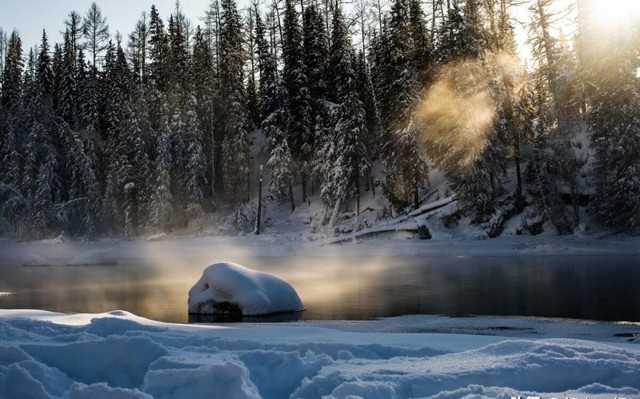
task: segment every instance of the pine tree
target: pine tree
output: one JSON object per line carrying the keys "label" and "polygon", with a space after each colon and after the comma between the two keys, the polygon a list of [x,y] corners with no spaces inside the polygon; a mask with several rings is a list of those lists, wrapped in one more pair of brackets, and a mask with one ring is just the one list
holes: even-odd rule
{"label": "pine tree", "polygon": [[448,8],[446,20],[440,26],[438,36],[438,41],[436,49],[436,57],[439,64],[446,64],[457,59],[465,56],[465,50],[466,46],[465,37],[465,23],[463,14],[457,3],[454,3],[452,7]]}
{"label": "pine tree", "polygon": [[[23,81],[22,85],[23,89],[22,96],[22,105],[25,112],[35,116],[38,106],[39,99],[37,83],[36,60],[34,49],[30,49],[27,58],[27,62],[23,77]],[[29,123],[27,120],[26,122],[27,126]]]}
{"label": "pine tree", "polygon": [[[117,46],[111,43],[105,55],[105,65],[102,93],[103,98],[102,113],[102,139],[104,143],[104,148],[100,155],[99,164],[104,166],[104,190],[103,199],[100,209],[100,216],[101,224],[107,233],[119,233],[125,224],[125,208],[129,208],[128,221],[133,223],[136,178],[131,170],[133,161],[142,143],[137,140],[137,134],[129,134],[130,131],[136,131],[138,121],[130,104],[130,87],[131,82],[130,73],[124,52],[118,40]],[[128,193],[124,193],[124,186],[129,183],[133,185]],[[140,195],[144,196],[145,192],[140,190]]]}
{"label": "pine tree", "polygon": [[218,105],[216,81],[214,73],[213,55],[205,35],[198,25],[194,38],[193,50],[192,81],[192,92],[195,97],[195,108],[198,118],[201,136],[199,139],[202,144],[205,156],[203,161],[206,172],[205,176],[207,183],[205,192],[205,197],[211,197],[213,190],[213,164],[212,160],[213,148],[213,138],[217,120],[216,106]]}
{"label": "pine tree", "polygon": [[22,77],[24,65],[22,58],[22,42],[17,32],[13,31],[9,38],[8,44],[8,48],[2,80],[2,108],[10,110],[19,105],[22,93]]}
{"label": "pine tree", "polygon": [[21,180],[21,192],[28,198],[32,198],[36,189],[43,155],[39,152],[42,150],[43,140],[46,133],[43,126],[39,122],[35,122],[31,128],[25,143],[23,156],[24,162]]}
{"label": "pine tree", "polygon": [[640,121],[637,116],[640,111],[640,99],[636,74],[638,67],[637,54],[629,40],[618,40],[609,47],[609,57],[594,66],[594,78],[597,89],[590,98],[592,109],[590,113],[589,124],[592,130],[596,161],[595,172],[596,195],[592,205],[598,220],[607,227],[636,230],[640,225],[640,162],[637,155],[640,150]]}
{"label": "pine tree", "polygon": [[[46,32],[43,30],[40,50],[37,61],[37,76],[38,86],[40,89],[40,95],[45,103],[52,101],[53,85],[53,74],[50,54],[49,53],[49,46]],[[52,102],[48,106],[53,106]]]}
{"label": "pine tree", "polygon": [[165,31],[164,24],[155,5],[152,5],[150,14],[149,31],[148,55],[149,61],[149,78],[151,83],[159,90],[163,90],[167,81],[167,59],[169,52],[169,47],[167,35]]}
{"label": "pine tree", "polygon": [[48,233],[49,215],[52,210],[52,195],[50,183],[51,178],[50,175],[51,171],[50,167],[47,163],[43,163],[39,168],[35,186],[35,191],[32,204],[31,223],[31,231],[29,235],[30,238],[37,239],[47,237]]}
{"label": "pine tree", "polygon": [[56,115],[61,115],[62,100],[64,83],[64,59],[62,47],[56,43],[54,47],[54,53],[51,66],[52,72],[52,86],[53,108]]}
{"label": "pine tree", "polygon": [[293,168],[293,161],[290,149],[286,138],[283,132],[272,132],[271,133],[272,140],[270,157],[267,163],[271,175],[270,184],[270,193],[279,200],[289,199],[292,211],[295,209],[295,204],[292,200],[292,186],[294,177],[292,172]]}
{"label": "pine tree", "polygon": [[360,186],[361,177],[365,175],[369,165],[366,155],[365,141],[366,131],[365,111],[359,95],[355,71],[355,58],[346,31],[346,27],[340,7],[336,7],[333,16],[332,41],[330,49],[330,73],[333,77],[331,84],[335,96],[333,101],[338,104],[333,113],[334,124],[329,135],[325,136],[321,142],[319,170],[319,175],[322,176],[321,197],[326,206],[333,208],[332,224],[344,202],[352,198],[356,199],[356,212],[359,213]]}
{"label": "pine tree", "polygon": [[369,54],[369,62],[371,66],[371,77],[375,95],[377,102],[380,120],[386,129],[392,119],[391,106],[393,93],[388,90],[394,78],[391,62],[391,51],[390,36],[386,21],[383,25],[383,30],[372,38],[372,48]]}
{"label": "pine tree", "polygon": [[380,60],[389,64],[379,72],[382,82],[378,84],[381,101],[381,117],[384,128],[383,161],[385,170],[384,191],[395,207],[401,209],[411,205],[418,207],[420,200],[420,193],[427,179],[427,167],[424,156],[417,145],[418,128],[412,118],[412,111],[417,103],[420,86],[412,55],[414,54],[413,43],[411,39],[410,8],[407,0],[396,0],[392,6],[387,36],[382,38]]}
{"label": "pine tree", "polygon": [[[481,56],[487,46],[485,38],[485,34],[482,23],[480,12],[480,4],[479,0],[466,0],[463,12],[463,28],[461,34],[461,50],[459,56],[471,58],[477,58]],[[501,38],[507,33],[506,27],[502,27]]]}
{"label": "pine tree", "polygon": [[419,0],[409,0],[409,26],[412,48],[411,56],[415,69],[420,75],[420,80],[424,82],[428,75],[428,67],[430,63],[431,49],[432,44],[429,37],[424,17],[422,6]]}
{"label": "pine tree", "polygon": [[171,131],[167,121],[165,120],[162,125],[162,130],[159,132],[157,145],[158,149],[154,174],[155,176],[155,183],[151,199],[150,208],[151,227],[157,231],[162,232],[168,231],[171,225],[173,212],[173,199],[171,191],[172,186],[170,173],[172,164],[170,142]]}
{"label": "pine tree", "polygon": [[178,7],[173,15],[170,16],[168,27],[168,72],[168,79],[181,90],[188,92],[190,62],[188,38],[187,32],[185,30],[184,17]]}
{"label": "pine tree", "polygon": [[205,155],[201,139],[202,135],[195,110],[196,105],[194,97],[190,97],[184,116],[185,126],[183,133],[185,137],[186,165],[185,174],[186,194],[189,204],[201,205],[204,199],[204,190],[206,183],[206,166]]}
{"label": "pine tree", "polygon": [[247,111],[249,114],[249,120],[251,127],[258,127],[260,123],[260,114],[258,98],[257,75],[258,71],[257,60],[257,46],[255,34],[255,23],[256,17],[254,13],[254,8],[256,13],[258,12],[256,7],[249,7],[246,25],[246,52],[249,61],[248,74],[246,88],[246,97]]}
{"label": "pine tree", "polygon": [[304,9],[303,28],[303,50],[305,74],[307,78],[313,113],[310,119],[315,122],[315,117],[319,114],[324,102],[327,98],[328,81],[325,66],[328,55],[328,40],[322,15],[314,4],[311,4]]}
{"label": "pine tree", "polygon": [[62,88],[61,109],[62,117],[72,128],[76,129],[79,124],[78,118],[79,112],[78,102],[77,61],[77,54],[71,32],[66,30],[65,35],[63,65]]}
{"label": "pine tree", "polygon": [[341,8],[336,6],[332,18],[331,44],[329,49],[328,68],[327,75],[330,76],[329,89],[330,95],[329,99],[335,103],[340,103],[342,99],[347,96],[349,88],[349,80],[352,78],[351,73],[350,55],[352,51],[350,44],[349,34],[344,19]]}
{"label": "pine tree", "polygon": [[2,163],[2,168],[0,168],[0,181],[5,187],[3,188],[10,190],[14,194],[19,190],[19,186],[21,182],[20,155],[18,151],[18,147],[14,124],[14,118],[10,118],[7,122],[7,129],[3,138],[2,147],[0,150],[0,160]]}
{"label": "pine tree", "polygon": [[[354,67],[356,76],[355,80],[358,94],[364,110],[365,124],[365,133],[362,138],[364,144],[367,162],[371,165],[377,160],[380,154],[382,142],[382,128],[380,118],[379,108],[374,88],[370,71],[364,54],[360,53]],[[366,181],[366,190],[372,189],[375,196],[375,188],[372,181],[372,177],[369,174]],[[370,173],[370,168],[366,171]]]}
{"label": "pine tree", "polygon": [[259,77],[260,75],[259,100],[260,116],[263,121],[270,117],[273,112],[277,110],[281,99],[278,96],[278,91],[277,68],[275,59],[272,51],[266,38],[266,28],[259,14],[256,9],[256,47],[258,63]]}
{"label": "pine tree", "polygon": [[304,72],[304,62],[302,50],[302,34],[299,17],[293,0],[286,0],[283,36],[283,59],[284,63],[283,82],[286,90],[287,122],[287,139],[293,158],[296,163],[302,178],[302,200],[306,201],[307,176],[311,165],[308,162],[312,153],[312,129],[307,117],[310,112],[310,101],[309,90],[307,86],[307,78]]}
{"label": "pine tree", "polygon": [[216,130],[216,136],[214,140],[214,157],[215,167],[214,184],[219,194],[227,193],[232,201],[237,201],[242,195],[242,189],[247,181],[249,171],[247,168],[249,160],[249,141],[246,120],[246,101],[244,85],[244,67],[246,56],[244,51],[242,29],[240,17],[234,0],[223,0],[222,5],[222,13],[220,78],[222,83],[222,97],[227,104],[221,116],[221,128]]}

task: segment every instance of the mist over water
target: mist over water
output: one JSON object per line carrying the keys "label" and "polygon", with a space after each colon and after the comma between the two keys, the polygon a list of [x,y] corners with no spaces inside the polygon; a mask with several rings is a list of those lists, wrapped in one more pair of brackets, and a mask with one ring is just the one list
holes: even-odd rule
{"label": "mist over water", "polygon": [[[640,260],[634,257],[531,256],[526,258],[510,257],[314,257],[306,256],[272,257],[243,256],[225,258],[255,269],[272,273],[290,282],[299,293],[307,310],[301,315],[304,320],[335,319],[367,319],[408,314],[489,315],[516,315],[640,321],[640,293],[628,282],[640,280]],[[187,322],[187,292],[208,263],[205,259],[193,258],[180,261],[121,263],[108,265],[31,267],[17,266],[3,267],[0,277],[0,291],[14,294],[0,297],[0,308],[33,308],[64,312],[104,312],[120,308],[151,319],[175,322]]]}

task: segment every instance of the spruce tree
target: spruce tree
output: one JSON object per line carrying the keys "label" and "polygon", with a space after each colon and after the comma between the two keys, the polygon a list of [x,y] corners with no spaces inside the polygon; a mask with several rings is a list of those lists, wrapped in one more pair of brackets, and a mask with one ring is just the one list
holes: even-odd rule
{"label": "spruce tree", "polygon": [[198,25],[194,38],[192,62],[192,95],[195,96],[195,110],[198,117],[201,137],[199,139],[202,144],[205,156],[203,160],[206,172],[206,183],[205,197],[210,198],[213,192],[213,164],[212,160],[214,137],[217,119],[216,106],[219,105],[213,61],[213,55],[205,34]]}
{"label": "spruce tree", "polygon": [[425,81],[428,75],[428,69],[430,62],[432,44],[429,37],[426,25],[424,13],[422,6],[419,0],[409,0],[409,28],[412,47],[411,56],[414,65],[413,66],[418,73],[421,81]]}
{"label": "spruce tree", "polygon": [[50,181],[51,166],[44,162],[39,168],[37,176],[37,180],[34,185],[35,189],[30,216],[31,222],[31,231],[28,238],[35,239],[44,238],[48,236],[49,224],[49,220],[52,209],[52,195]]}
{"label": "spruce tree", "polygon": [[219,194],[226,193],[231,201],[237,201],[242,197],[246,198],[247,192],[243,189],[248,181],[249,145],[249,139],[247,129],[246,95],[244,85],[244,67],[246,56],[244,49],[241,20],[234,0],[223,0],[222,5],[222,14],[220,78],[222,83],[222,97],[227,105],[223,110],[221,117],[221,128],[216,130],[216,136],[214,140],[214,162],[218,162],[214,168],[215,172],[214,183]]}
{"label": "spruce tree", "polygon": [[592,131],[596,162],[595,169],[595,179],[596,193],[592,207],[599,221],[607,227],[634,230],[640,226],[640,161],[637,156],[640,151],[640,121],[637,116],[640,111],[640,98],[636,73],[639,68],[636,51],[628,41],[620,40],[610,46],[609,51],[610,57],[599,62],[594,68],[594,78],[597,89],[590,98],[592,109],[590,113],[589,122]]}
{"label": "spruce tree", "polygon": [[325,136],[321,142],[319,170],[319,175],[322,176],[321,197],[324,203],[333,210],[331,219],[333,223],[344,202],[352,198],[356,199],[356,212],[359,213],[360,186],[361,177],[365,175],[369,165],[367,160],[365,142],[366,130],[365,111],[359,95],[354,67],[355,60],[340,7],[335,8],[332,20],[332,40],[329,59],[330,73],[333,77],[331,84],[334,94],[334,101],[338,104],[333,113],[334,124],[329,135]]}
{"label": "spruce tree", "polygon": [[52,87],[53,107],[56,115],[61,115],[62,100],[64,83],[64,59],[62,47],[56,43],[54,47],[54,51],[51,68],[52,72]]}
{"label": "spruce tree", "polygon": [[383,96],[382,119],[384,127],[383,162],[385,170],[384,191],[395,207],[401,209],[411,205],[417,207],[420,202],[420,193],[427,180],[427,167],[424,156],[417,144],[418,128],[413,120],[412,112],[418,100],[420,85],[412,56],[415,52],[411,38],[410,9],[407,0],[396,0],[392,5],[387,37],[382,46],[382,59],[390,64],[383,71],[383,83],[380,87]]}
{"label": "spruce tree", "polygon": [[77,129],[79,123],[78,118],[79,114],[77,70],[77,52],[74,46],[74,40],[70,31],[66,31],[64,38],[63,73],[62,80],[62,86],[61,111],[64,121],[68,123],[72,128]]}
{"label": "spruce tree", "polygon": [[185,30],[184,17],[178,8],[175,14],[171,15],[169,20],[168,29],[168,76],[169,82],[173,83],[175,87],[186,92],[190,89],[188,85],[189,81],[189,76],[190,62],[188,36]]}
{"label": "spruce tree", "polygon": [[22,58],[22,42],[17,32],[13,31],[9,38],[7,54],[5,62],[4,71],[2,75],[2,105],[4,109],[11,110],[19,105],[22,93],[22,89],[24,62]]}
{"label": "spruce tree", "polygon": [[171,189],[172,186],[170,173],[172,164],[170,142],[171,132],[168,122],[165,118],[162,124],[162,128],[157,137],[157,154],[154,172],[155,177],[150,206],[150,222],[151,228],[158,232],[167,232],[170,228],[172,220],[173,210],[173,199]]}
{"label": "spruce tree", "polygon": [[276,61],[273,52],[266,37],[266,28],[259,13],[256,10],[256,48],[257,54],[260,86],[259,89],[259,101],[260,117],[264,122],[277,109],[281,100],[278,95],[278,82]]}
{"label": "spruce tree", "polygon": [[[53,74],[51,57],[49,53],[50,49],[46,33],[43,29],[41,44],[37,62],[37,76],[38,86],[40,89],[40,95],[45,103],[52,101],[53,88]],[[49,107],[53,106],[53,102],[50,102]]]}
{"label": "spruce tree", "polygon": [[316,117],[320,113],[326,99],[327,99],[328,77],[325,65],[329,53],[328,48],[328,40],[324,22],[322,15],[314,4],[305,7],[303,22],[303,51],[305,74],[307,79],[313,114],[309,117],[314,122]]}
{"label": "spruce tree", "polygon": [[283,81],[286,92],[287,122],[287,139],[294,160],[300,172],[302,187],[302,200],[306,202],[306,195],[307,177],[311,166],[308,161],[312,153],[312,133],[311,124],[308,117],[310,113],[310,99],[304,67],[302,40],[302,32],[300,24],[300,19],[293,0],[286,0],[283,33],[283,59],[284,63],[283,76]]}
{"label": "spruce tree", "polygon": [[[382,142],[382,128],[379,107],[372,80],[371,73],[364,54],[360,53],[354,66],[355,74],[355,81],[358,95],[364,109],[365,125],[365,132],[362,138],[364,144],[367,162],[371,165],[377,160],[380,154]],[[368,174],[365,187],[367,190],[372,189],[375,196],[375,188],[372,180],[372,176]],[[369,174],[371,168],[367,168]]]}
{"label": "spruce tree", "polygon": [[192,95],[187,103],[184,117],[185,123],[183,134],[185,143],[185,156],[186,160],[185,167],[185,171],[186,197],[190,204],[197,205],[201,205],[204,199],[204,191],[206,183],[206,166],[205,155],[202,142],[202,135],[196,112],[195,98]]}
{"label": "spruce tree", "polygon": [[148,57],[149,61],[149,77],[151,84],[159,90],[163,90],[167,82],[167,59],[169,51],[169,47],[167,35],[165,31],[164,24],[155,5],[152,5],[150,13],[148,48],[149,53]]}

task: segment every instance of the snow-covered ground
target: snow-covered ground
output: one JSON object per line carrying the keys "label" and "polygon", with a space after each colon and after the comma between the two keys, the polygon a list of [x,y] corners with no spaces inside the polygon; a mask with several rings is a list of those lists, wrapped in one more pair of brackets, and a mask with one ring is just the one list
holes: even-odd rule
{"label": "snow-covered ground", "polygon": [[449,318],[430,316],[414,316],[363,322],[326,322],[220,326],[166,324],[143,319],[123,311],[100,314],[67,315],[30,310],[2,310],[0,314],[0,398],[15,398],[225,398],[508,398],[515,396],[534,395],[543,397],[640,398],[640,346],[633,341],[640,331],[640,325],[541,319],[500,318]]}

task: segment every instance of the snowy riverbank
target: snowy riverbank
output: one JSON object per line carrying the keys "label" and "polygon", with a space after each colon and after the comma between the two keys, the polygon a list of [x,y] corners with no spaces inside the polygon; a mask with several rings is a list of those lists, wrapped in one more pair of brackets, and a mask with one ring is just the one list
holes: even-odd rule
{"label": "snowy riverbank", "polygon": [[531,255],[640,255],[640,237],[622,235],[616,236],[538,236],[507,236],[487,240],[450,238],[429,240],[399,237],[379,239],[354,240],[336,244],[324,238],[317,239],[297,233],[271,235],[163,237],[161,241],[149,240],[103,240],[88,242],[57,239],[31,242],[17,242],[10,240],[0,240],[0,265],[75,265],[107,264],[128,261],[163,261],[189,258],[207,263],[226,258],[248,258],[256,256],[427,256],[508,256]]}
{"label": "snowy riverbank", "polygon": [[503,318],[448,318],[429,316],[413,316],[364,322],[327,322],[216,326],[168,324],[151,321],[120,311],[103,314],[66,315],[39,311],[2,310],[0,316],[0,398],[202,398],[211,396],[229,398],[440,398],[506,398],[517,395],[537,394],[543,397],[640,398],[640,347],[633,339],[640,331],[640,325],[537,319]]}

